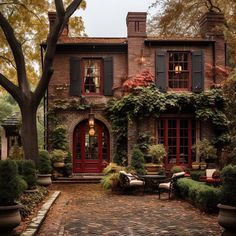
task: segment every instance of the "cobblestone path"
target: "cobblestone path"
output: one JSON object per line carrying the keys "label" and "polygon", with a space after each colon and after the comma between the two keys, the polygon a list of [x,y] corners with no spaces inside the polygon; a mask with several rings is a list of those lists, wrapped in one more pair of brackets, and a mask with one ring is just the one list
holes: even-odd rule
{"label": "cobblestone path", "polygon": [[221,230],[217,223],[217,216],[204,214],[200,212],[188,203],[176,200],[168,200],[166,194],[160,201],[157,195],[120,195],[109,192],[104,192],[99,184],[69,184],[64,185],[54,185],[51,189],[61,190],[61,195],[56,202],[50,211],[38,234],[40,236],[58,236],[62,235],[67,236],[88,236],[92,235],[105,236],[150,236],[154,235],[181,236],[221,236]]}

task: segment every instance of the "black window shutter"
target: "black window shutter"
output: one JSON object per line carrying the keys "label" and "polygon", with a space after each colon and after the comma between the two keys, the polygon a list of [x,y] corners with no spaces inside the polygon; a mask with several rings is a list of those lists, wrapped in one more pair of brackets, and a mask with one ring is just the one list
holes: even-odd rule
{"label": "black window shutter", "polygon": [[76,57],[71,57],[70,60],[70,89],[69,91],[71,96],[80,96],[81,94],[82,87],[81,78],[80,69],[81,63],[81,59]]}
{"label": "black window shutter", "polygon": [[157,51],[156,54],[156,71],[155,82],[157,87],[158,87],[160,91],[164,92],[166,91],[168,86],[167,85],[167,76],[166,59],[166,51]]}
{"label": "black window shutter", "polygon": [[203,51],[201,50],[197,51],[194,51],[192,54],[192,91],[195,92],[202,92],[204,89],[204,62]]}
{"label": "black window shutter", "polygon": [[113,94],[113,89],[112,91],[113,85],[113,58],[111,57],[107,57],[109,58],[104,58],[104,95],[107,96],[112,96]]}

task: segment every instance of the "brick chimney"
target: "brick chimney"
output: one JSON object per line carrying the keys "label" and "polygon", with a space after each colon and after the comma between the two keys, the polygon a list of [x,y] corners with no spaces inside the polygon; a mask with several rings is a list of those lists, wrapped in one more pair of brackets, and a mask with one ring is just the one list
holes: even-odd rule
{"label": "brick chimney", "polygon": [[199,22],[200,26],[200,30],[201,36],[205,38],[214,37],[223,37],[223,31],[221,27],[223,26],[224,22],[224,17],[223,13],[219,12],[209,11],[210,12],[206,12],[200,19]]}
{"label": "brick chimney", "polygon": [[[202,37],[207,39],[211,39],[215,41],[213,49],[214,50],[212,64],[213,67],[219,66],[224,68],[226,65],[226,50],[224,36],[223,29],[224,21],[224,17],[223,13],[219,12],[210,11],[206,13],[201,17],[199,22],[200,26],[200,32]],[[222,79],[220,75],[216,74],[215,73],[214,83],[216,84],[220,84],[222,83]]]}
{"label": "brick chimney", "polygon": [[127,29],[127,36],[130,37],[146,37],[146,23],[147,13],[145,12],[129,12],[126,19]]}
{"label": "brick chimney", "polygon": [[[49,25],[49,29],[51,30],[56,20],[57,14],[56,16],[56,12],[52,11],[48,12]],[[67,23],[63,30],[61,36],[68,36],[69,31],[68,26],[68,25]]]}

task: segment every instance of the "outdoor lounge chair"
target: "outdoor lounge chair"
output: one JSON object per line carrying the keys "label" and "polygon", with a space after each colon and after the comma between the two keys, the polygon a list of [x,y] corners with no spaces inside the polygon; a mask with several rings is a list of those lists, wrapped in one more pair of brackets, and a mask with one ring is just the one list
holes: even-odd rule
{"label": "outdoor lounge chair", "polygon": [[200,181],[205,182],[208,184],[212,185],[216,185],[216,186],[220,184],[221,184],[222,180],[220,178],[219,171],[218,171],[215,169],[206,169],[206,176],[202,176],[200,177]]}
{"label": "outdoor lounge chair", "polygon": [[177,180],[177,179],[185,176],[185,172],[177,172],[179,173],[174,173],[171,178],[166,179],[161,182],[158,186],[159,199],[160,199],[161,193],[161,192],[166,191],[168,192],[169,198],[169,200],[174,189],[175,183]]}
{"label": "outdoor lounge chair", "polygon": [[119,173],[120,175],[119,177],[120,181],[120,185],[123,191],[127,189],[135,188],[138,187],[142,187],[144,191],[145,182],[142,179],[137,176],[130,173],[128,173],[124,171],[120,171]]}

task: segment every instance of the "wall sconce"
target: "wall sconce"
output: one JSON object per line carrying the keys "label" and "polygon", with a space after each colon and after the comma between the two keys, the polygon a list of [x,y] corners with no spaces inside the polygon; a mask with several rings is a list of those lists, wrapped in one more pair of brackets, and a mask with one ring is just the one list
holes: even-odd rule
{"label": "wall sconce", "polygon": [[182,66],[178,65],[176,65],[175,68],[175,73],[177,74],[182,72]]}
{"label": "wall sconce", "polygon": [[95,116],[90,109],[88,124],[89,124],[89,134],[90,136],[94,136],[95,135],[95,131],[94,127],[95,123]]}
{"label": "wall sconce", "polygon": [[89,128],[94,127],[94,122],[95,124],[94,119],[94,114],[90,112],[89,115],[89,127],[91,127]]}
{"label": "wall sconce", "polygon": [[141,54],[139,60],[139,64],[144,64],[145,60],[145,58],[143,54],[143,49],[141,49]]}

